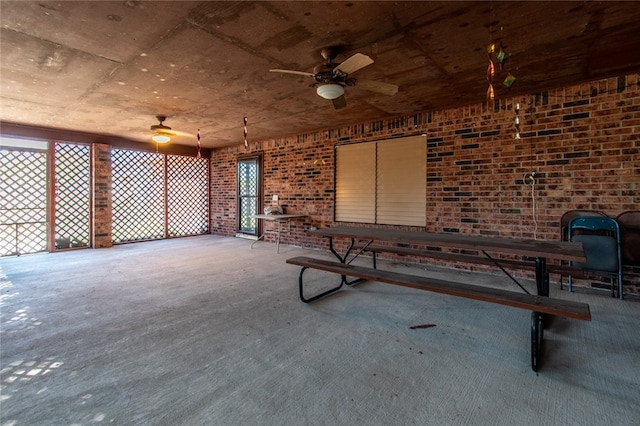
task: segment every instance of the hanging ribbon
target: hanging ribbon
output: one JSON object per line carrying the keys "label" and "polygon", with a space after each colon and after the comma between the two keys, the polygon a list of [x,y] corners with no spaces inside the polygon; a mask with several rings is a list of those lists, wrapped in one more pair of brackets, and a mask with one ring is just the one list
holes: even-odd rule
{"label": "hanging ribbon", "polygon": [[514,127],[515,131],[514,138],[515,140],[519,140],[521,138],[520,135],[520,122],[519,115],[520,107],[519,103],[516,103],[514,110],[515,115],[514,122]]}
{"label": "hanging ribbon", "polygon": [[493,85],[493,81],[495,76],[495,68],[493,59],[495,51],[495,45],[496,44],[492,43],[487,47],[487,51],[489,59],[489,64],[487,70],[487,78],[489,85],[487,92],[487,101],[493,101],[495,97],[495,93]]}
{"label": "hanging ribbon", "polygon": [[244,141],[245,149],[248,149],[248,144],[247,137],[248,133],[247,128],[247,124],[248,120],[247,117],[244,117]]}
{"label": "hanging ribbon", "polygon": [[198,128],[197,135],[197,153],[196,158],[200,159],[201,157],[201,142],[200,131]]}

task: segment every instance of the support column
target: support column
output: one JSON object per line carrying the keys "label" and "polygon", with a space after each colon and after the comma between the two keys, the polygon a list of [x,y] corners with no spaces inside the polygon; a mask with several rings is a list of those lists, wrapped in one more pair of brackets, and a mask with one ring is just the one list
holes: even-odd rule
{"label": "support column", "polygon": [[93,242],[94,248],[106,248],[112,246],[112,178],[111,155],[111,145],[94,143],[92,151],[93,185],[93,213],[92,220]]}

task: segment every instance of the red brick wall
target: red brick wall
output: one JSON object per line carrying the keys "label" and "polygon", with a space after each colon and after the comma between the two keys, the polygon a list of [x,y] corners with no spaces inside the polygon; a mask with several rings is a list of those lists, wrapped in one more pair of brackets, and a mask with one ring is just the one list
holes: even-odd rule
{"label": "red brick wall", "polygon": [[212,155],[211,164],[210,222],[211,233],[225,235],[235,235],[236,220],[235,218],[236,208],[236,155],[220,155],[216,154]]}
{"label": "red brick wall", "polygon": [[93,227],[94,248],[107,248],[112,246],[112,193],[111,180],[112,176],[111,163],[111,146],[104,144],[94,143],[92,151],[93,155],[92,163],[94,184],[93,189],[93,217],[92,221]]}
{"label": "red brick wall", "polygon": [[[235,168],[237,156],[249,152],[262,152],[264,157],[264,204],[269,204],[271,194],[278,194],[287,212],[307,214],[309,220],[292,223],[292,234],[282,236],[282,242],[297,245],[324,247],[322,241],[315,240],[304,232],[311,226],[333,226],[334,172],[334,144],[374,140],[425,133],[427,137],[427,230],[559,240],[559,219],[565,211],[573,209],[594,209],[615,217],[622,211],[640,209],[640,103],[639,74],[634,74],[523,96],[496,100],[494,104],[482,103],[443,111],[423,112],[395,119],[361,123],[319,132],[251,142],[247,152],[243,146],[220,149],[212,154],[211,220],[213,233],[235,235]],[[640,286],[640,268],[626,267],[625,280]],[[515,139],[516,129],[514,125],[516,103],[519,107],[519,139]],[[535,185],[527,184],[526,175],[535,172]],[[636,286],[627,291],[640,291]]]}

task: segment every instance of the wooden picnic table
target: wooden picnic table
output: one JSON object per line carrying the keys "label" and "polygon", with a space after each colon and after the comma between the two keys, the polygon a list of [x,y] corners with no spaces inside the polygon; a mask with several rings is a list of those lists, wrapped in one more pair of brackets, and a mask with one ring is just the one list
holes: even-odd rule
{"label": "wooden picnic table", "polygon": [[[546,262],[547,258],[585,263],[586,257],[581,243],[562,241],[553,241],[530,239],[521,239],[505,237],[494,237],[454,233],[427,232],[363,227],[350,227],[340,226],[313,230],[308,232],[328,238],[330,251],[336,256],[341,263],[346,263],[348,258],[352,251],[356,240],[365,240],[369,242],[364,245],[377,241],[392,243],[417,244],[430,247],[465,249],[481,251],[487,258],[494,260],[490,253],[515,254],[535,258],[536,283],[538,295],[548,296],[549,283]],[[344,253],[339,253],[334,246],[334,238],[346,238],[351,241]]]}
{"label": "wooden picnic table", "polygon": [[365,240],[374,240],[395,243],[412,243],[428,246],[448,248],[469,249],[535,257],[551,258],[561,260],[583,262],[587,261],[581,243],[553,240],[524,239],[504,237],[494,237],[454,233],[427,232],[359,227],[341,227],[322,228],[308,232],[330,238],[330,242],[336,237]]}
{"label": "wooden picnic table", "polygon": [[[581,242],[551,241],[446,233],[423,232],[363,227],[347,227],[341,226],[308,231],[328,239],[329,249],[340,262],[334,262],[300,256],[288,259],[287,263],[302,267],[299,276],[299,289],[301,301],[308,303],[337,291],[344,285],[353,285],[365,280],[370,280],[510,306],[531,310],[531,365],[534,372],[539,369],[545,315],[558,315],[587,321],[591,318],[588,304],[549,298],[549,275],[546,265],[547,258],[579,262],[584,262],[586,258]],[[478,251],[498,265],[490,253],[513,254],[534,258],[537,294],[533,296],[502,267],[502,271],[515,281],[526,294],[432,278],[376,269],[375,262],[373,268],[350,265],[373,241],[389,244],[414,244],[428,247],[422,252],[431,251],[435,247]],[[309,298],[305,297],[303,287],[303,273],[310,268],[339,274],[341,278],[339,285]],[[349,241],[345,250],[339,252],[334,243],[335,238],[344,238]],[[366,241],[359,244],[360,250],[349,260],[357,240]],[[421,250],[415,250],[412,254],[421,255]],[[356,277],[354,281],[348,281],[347,276]],[[455,252],[452,259],[460,259]],[[382,250],[381,245],[376,245],[376,250]],[[521,264],[529,266],[526,261]]]}

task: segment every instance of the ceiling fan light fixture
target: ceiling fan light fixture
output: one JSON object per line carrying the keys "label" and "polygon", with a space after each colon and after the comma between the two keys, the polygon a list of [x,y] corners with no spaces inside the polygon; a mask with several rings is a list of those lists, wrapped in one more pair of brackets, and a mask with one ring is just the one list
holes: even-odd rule
{"label": "ceiling fan light fixture", "polygon": [[168,134],[161,132],[155,132],[157,133],[152,136],[152,140],[157,143],[166,143],[170,142],[170,137]]}
{"label": "ceiling fan light fixture", "polygon": [[344,94],[344,89],[341,85],[332,83],[323,84],[318,86],[316,90],[318,95],[322,98],[332,100],[338,98]]}

